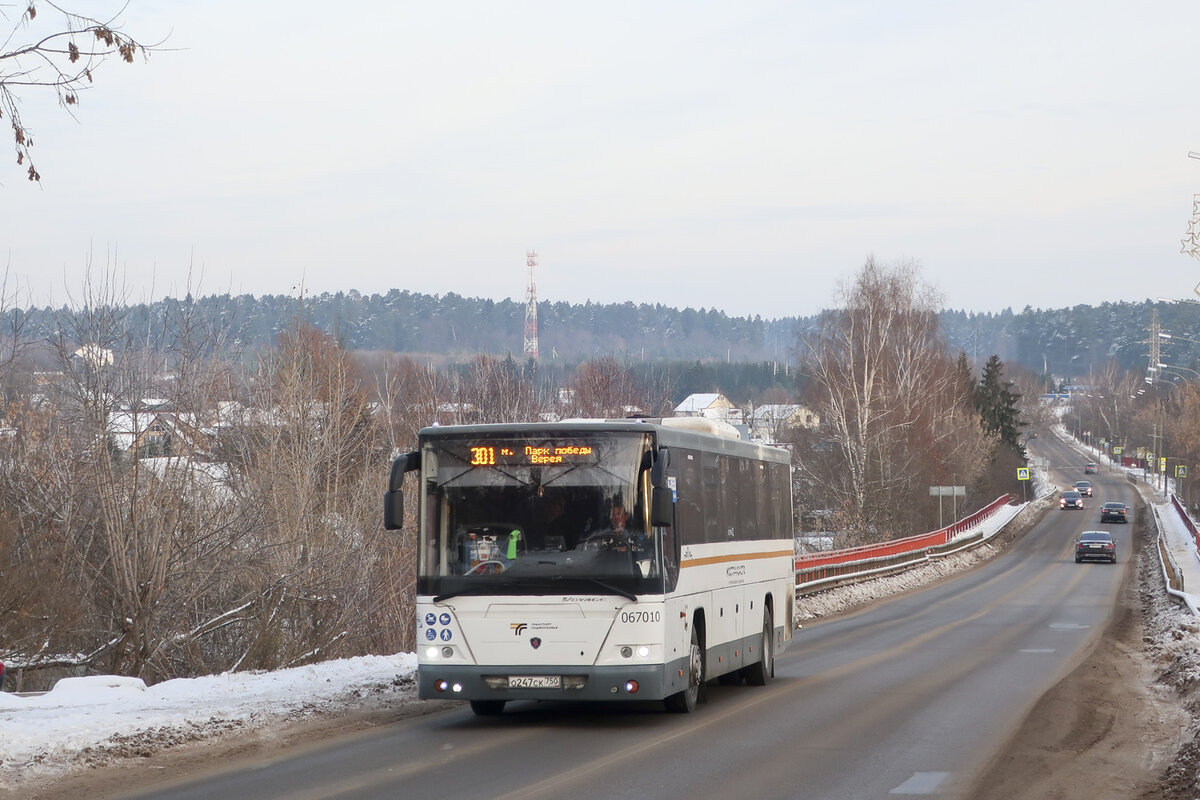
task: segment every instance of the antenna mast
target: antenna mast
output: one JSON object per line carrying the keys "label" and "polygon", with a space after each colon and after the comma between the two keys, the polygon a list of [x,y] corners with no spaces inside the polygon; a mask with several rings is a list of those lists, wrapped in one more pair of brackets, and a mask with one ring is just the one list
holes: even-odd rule
{"label": "antenna mast", "polygon": [[527,264],[529,272],[529,279],[526,297],[526,304],[523,353],[530,358],[537,359],[539,355],[537,320],[537,304],[536,287],[534,277],[534,270],[537,264],[537,252],[530,249],[527,253]]}

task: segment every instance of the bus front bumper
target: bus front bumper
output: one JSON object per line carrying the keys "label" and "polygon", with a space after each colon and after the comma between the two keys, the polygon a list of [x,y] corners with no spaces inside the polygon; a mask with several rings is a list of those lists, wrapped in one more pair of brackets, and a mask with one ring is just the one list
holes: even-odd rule
{"label": "bus front bumper", "polygon": [[[612,701],[659,700],[684,689],[686,677],[685,664],[681,661],[678,665],[662,664],[583,668],[577,667],[564,667],[549,671],[544,668],[533,670],[520,666],[505,666],[421,665],[418,670],[418,697],[425,699],[500,700]],[[548,681],[557,683],[557,687],[544,687]]]}

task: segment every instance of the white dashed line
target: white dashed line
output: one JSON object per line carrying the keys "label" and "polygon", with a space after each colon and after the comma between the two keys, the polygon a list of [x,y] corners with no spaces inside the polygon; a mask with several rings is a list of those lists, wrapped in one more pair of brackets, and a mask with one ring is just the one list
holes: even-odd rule
{"label": "white dashed line", "polygon": [[946,772],[916,772],[905,782],[891,790],[888,794],[903,795],[926,795],[933,794],[944,781],[949,777],[950,773]]}

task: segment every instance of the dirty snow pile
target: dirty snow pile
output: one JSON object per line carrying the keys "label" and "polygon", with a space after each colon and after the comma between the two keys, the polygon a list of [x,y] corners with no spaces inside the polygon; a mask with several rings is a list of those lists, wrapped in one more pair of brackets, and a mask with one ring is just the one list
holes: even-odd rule
{"label": "dirty snow pile", "polygon": [[372,705],[391,695],[414,696],[415,654],[344,659],[271,672],[242,672],[167,681],[147,687],[141,679],[115,676],[97,676],[61,679],[49,693],[28,697],[0,691],[0,787],[11,789],[48,779],[78,766],[106,763],[120,757],[138,755],[231,731],[248,731],[311,714],[338,713]]}

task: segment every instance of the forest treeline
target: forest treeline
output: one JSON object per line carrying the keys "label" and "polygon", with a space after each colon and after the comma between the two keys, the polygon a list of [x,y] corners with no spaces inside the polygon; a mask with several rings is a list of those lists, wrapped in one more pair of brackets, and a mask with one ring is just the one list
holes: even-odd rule
{"label": "forest treeline", "polygon": [[[188,316],[202,318],[231,334],[221,346],[253,351],[272,347],[291,321],[299,318],[329,335],[348,350],[406,354],[439,362],[468,360],[476,354],[520,358],[524,351],[525,304],[521,302],[392,290],[378,295],[352,291],[297,297],[278,295],[212,295],[129,305],[128,322],[132,328],[153,332],[171,324],[186,306]],[[679,309],[660,304],[576,304],[543,300],[537,304],[541,363],[568,367],[605,354],[629,361],[662,362],[795,363],[795,337],[817,329],[820,315],[773,318],[731,316],[715,309]],[[1124,370],[1145,363],[1151,313],[1156,311],[1163,329],[1179,338],[1171,344],[1178,364],[1195,367],[1200,351],[1200,323],[1194,304],[1142,301],[1043,310],[1027,307],[1020,312],[980,313],[943,309],[938,312],[940,330],[951,352],[963,351],[977,363],[993,353],[1008,363],[1075,382],[1113,360]],[[51,336],[64,308],[10,308],[0,320],[8,328],[16,321],[34,338]]]}

